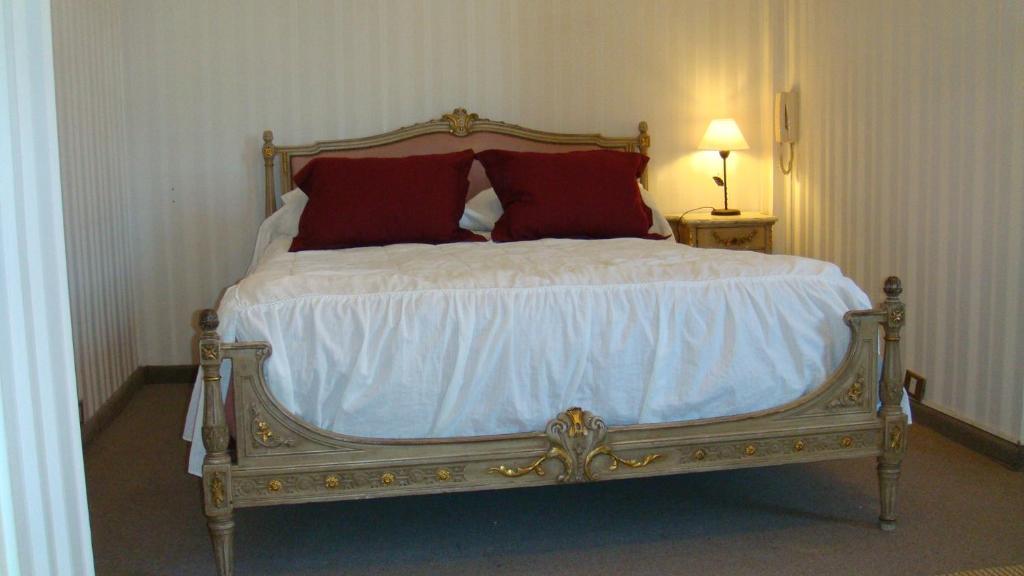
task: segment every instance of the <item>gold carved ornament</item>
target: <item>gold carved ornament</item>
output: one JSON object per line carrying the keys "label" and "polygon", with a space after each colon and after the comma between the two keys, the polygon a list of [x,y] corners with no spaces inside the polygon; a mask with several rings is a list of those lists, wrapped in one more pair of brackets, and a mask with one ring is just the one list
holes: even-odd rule
{"label": "gold carved ornament", "polygon": [[896,326],[900,326],[903,324],[905,315],[905,307],[901,304],[899,305],[891,305],[888,309],[888,320],[891,325]]}
{"label": "gold carved ornament", "polygon": [[[764,439],[756,441],[739,441],[701,447],[688,453],[689,462],[701,462],[744,459],[770,455],[789,454],[798,454],[845,449],[864,444],[864,433],[841,434],[829,433],[810,437],[794,438]],[[684,452],[684,463],[688,455]]]}
{"label": "gold carved ornament", "polygon": [[864,395],[865,385],[865,380],[863,374],[858,374],[856,380],[842,393],[829,402],[825,407],[831,409],[855,406],[859,406]]}
{"label": "gold carved ornament", "polygon": [[608,446],[602,446],[597,448],[587,455],[585,463],[585,469],[589,470],[592,460],[598,456],[605,455],[609,457],[611,462],[608,468],[609,471],[614,471],[618,469],[619,464],[632,468],[643,468],[662,456],[655,453],[648,454],[639,459],[624,459],[614,454]]}
{"label": "gold carved ornament", "polygon": [[264,444],[274,437],[273,431],[265,421],[258,420],[254,423],[257,429],[257,434],[261,439]]}
{"label": "gold carved ornament", "polygon": [[846,394],[847,400],[853,403],[859,403],[863,393],[863,377],[861,377],[852,384]]}
{"label": "gold carved ornament", "polygon": [[892,428],[889,446],[890,450],[900,450],[902,443],[902,429],[898,424]]}
{"label": "gold carved ornament", "polygon": [[202,359],[205,360],[212,361],[217,360],[218,356],[218,345],[215,343],[208,343],[202,345],[200,349]]}
{"label": "gold carved ornament", "polygon": [[[549,459],[556,458],[562,462],[564,469],[568,470],[572,464],[567,454],[559,448],[553,447],[550,451],[528,465],[523,467],[506,467],[504,464],[497,467],[488,468],[488,472],[501,474],[507,477],[521,477],[533,471],[538,476],[546,476],[542,464]],[[559,481],[564,481],[563,476],[559,476]]]}
{"label": "gold carved ornament", "polygon": [[289,447],[294,444],[294,440],[276,435],[269,423],[265,420],[257,407],[253,405],[250,406],[251,424],[251,431],[253,439],[257,444],[265,448]]}
{"label": "gold carved ornament", "polygon": [[216,507],[221,507],[225,500],[225,494],[223,476],[221,472],[214,472],[210,481],[210,496],[212,504]]}
{"label": "gold carved ornament", "polygon": [[712,238],[717,242],[727,247],[732,247],[743,246],[753,241],[757,234],[758,230],[755,228],[749,232],[749,234],[742,236],[730,238],[724,238],[719,235],[717,231],[712,231]]}
{"label": "gold carved ornament", "polygon": [[456,108],[453,112],[444,114],[441,118],[449,123],[449,132],[456,136],[466,136],[469,134],[473,124],[480,117],[475,113],[469,113],[463,108]]}
{"label": "gold carved ornament", "polygon": [[562,472],[557,478],[558,482],[577,482],[595,480],[599,477],[593,470],[592,463],[597,457],[604,456],[610,458],[609,471],[616,471],[620,464],[633,468],[645,467],[663,456],[654,452],[638,459],[628,459],[620,457],[605,443],[608,429],[602,419],[575,406],[560,414],[549,422],[546,428],[546,433],[550,446],[548,451],[527,465],[520,467],[500,466],[489,468],[488,472],[502,475],[510,478],[523,476],[532,472],[540,476],[546,475],[542,465],[548,460],[556,460],[562,464]]}
{"label": "gold carved ornament", "polygon": [[445,483],[455,484],[465,482],[465,465],[442,466],[404,467],[402,471],[381,469],[377,470],[329,471],[298,473],[275,477],[255,477],[236,479],[231,482],[231,491],[236,497],[244,499],[257,498],[282,492],[297,495],[311,495],[344,490],[364,491],[369,490],[385,490],[397,486],[412,486]]}

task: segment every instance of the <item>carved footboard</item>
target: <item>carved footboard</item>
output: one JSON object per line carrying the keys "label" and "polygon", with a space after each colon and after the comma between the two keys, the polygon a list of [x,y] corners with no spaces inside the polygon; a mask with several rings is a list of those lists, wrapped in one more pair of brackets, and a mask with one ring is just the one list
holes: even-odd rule
{"label": "carved footboard", "polygon": [[[881,503],[880,526],[886,530],[894,529],[896,487],[906,443],[906,417],[901,408],[902,391],[899,333],[904,321],[900,281],[892,276],[885,282],[886,299],[878,309],[849,312],[845,318],[852,335],[847,354],[836,371],[815,391],[783,406],[745,415],[666,424],[608,427],[600,417],[576,406],[554,416],[543,432],[497,436],[426,440],[393,440],[350,437],[313,427],[287,412],[271,395],[264,379],[263,363],[272,350],[263,342],[222,343],[217,333],[217,317],[210,309],[201,315],[200,357],[203,371],[205,402],[203,440],[208,452],[203,469],[204,504],[220,575],[232,574],[233,509],[241,507],[567,483],[877,455]],[[235,451],[228,453],[228,431],[221,394],[220,365],[225,358],[232,363],[236,432]],[[880,324],[885,335],[882,379],[875,385]]]}

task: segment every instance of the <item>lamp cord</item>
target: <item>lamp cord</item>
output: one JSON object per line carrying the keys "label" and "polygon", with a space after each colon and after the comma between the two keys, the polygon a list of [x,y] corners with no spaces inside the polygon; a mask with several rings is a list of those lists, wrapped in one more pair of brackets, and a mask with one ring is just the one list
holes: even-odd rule
{"label": "lamp cord", "polygon": [[795,154],[793,142],[789,142],[789,149],[790,151],[788,164],[784,165],[783,162],[783,156],[780,150],[779,161],[779,165],[781,170],[784,175],[790,174],[792,170],[794,155]]}
{"label": "lamp cord", "polygon": [[712,206],[701,206],[703,207],[699,207],[688,210],[684,212],[680,215],[680,219],[681,218],[687,214],[694,212],[698,210],[709,209],[713,210],[716,208]]}

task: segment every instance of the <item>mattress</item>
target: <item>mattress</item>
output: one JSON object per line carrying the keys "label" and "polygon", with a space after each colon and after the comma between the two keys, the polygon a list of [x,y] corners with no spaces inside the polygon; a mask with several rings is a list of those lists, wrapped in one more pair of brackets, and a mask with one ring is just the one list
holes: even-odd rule
{"label": "mattress", "polygon": [[[226,292],[220,304],[221,334],[225,341],[270,341],[274,349],[265,366],[269,390],[284,408],[312,425],[341,434],[381,438],[438,438],[540,431],[556,413],[577,405],[602,416],[610,426],[681,421],[741,414],[785,404],[820,386],[844,357],[851,332],[842,319],[847,310],[872,307],[866,295],[833,264],[799,257],[694,248],[668,241],[635,239],[583,240],[553,239],[511,243],[408,244],[340,250],[290,253],[286,236],[268,242],[249,275]],[[203,398],[196,386],[184,437],[193,440],[190,471],[199,474],[203,452],[197,420]]]}

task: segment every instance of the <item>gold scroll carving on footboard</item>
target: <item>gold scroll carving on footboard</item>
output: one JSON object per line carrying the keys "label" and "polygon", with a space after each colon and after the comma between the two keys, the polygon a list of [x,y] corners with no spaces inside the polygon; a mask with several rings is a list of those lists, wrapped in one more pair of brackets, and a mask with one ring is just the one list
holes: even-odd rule
{"label": "gold scroll carving on footboard", "polygon": [[607,434],[607,426],[601,418],[574,406],[547,423],[546,432],[550,445],[549,451],[523,466],[500,466],[489,468],[489,472],[512,478],[523,476],[532,472],[540,476],[546,475],[543,465],[547,460],[556,460],[562,464],[562,473],[556,477],[559,482],[567,483],[595,480],[599,477],[593,470],[592,465],[595,459],[604,455],[611,461],[607,470],[614,471],[621,465],[633,468],[643,468],[660,458],[662,454],[650,453],[638,459],[627,459],[617,456],[605,442]]}

